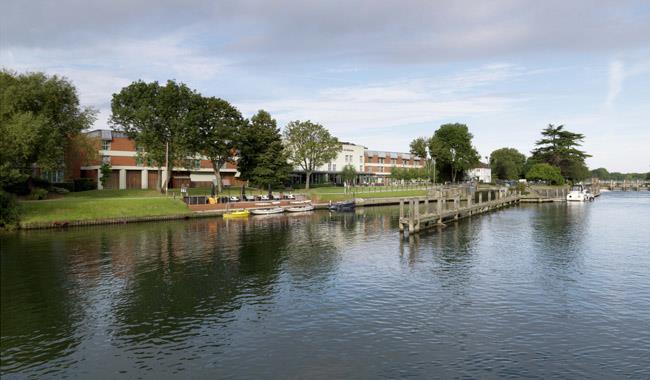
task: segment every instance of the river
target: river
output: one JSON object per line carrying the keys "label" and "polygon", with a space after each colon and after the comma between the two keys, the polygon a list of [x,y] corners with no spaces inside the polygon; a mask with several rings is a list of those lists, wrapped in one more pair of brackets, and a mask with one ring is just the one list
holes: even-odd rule
{"label": "river", "polygon": [[113,378],[117,376],[147,378],[384,378],[407,377],[650,378],[650,193],[609,193],[592,203],[522,205],[466,219],[441,230],[427,231],[412,239],[399,239],[396,207],[365,208],[345,215],[320,212],[304,215],[253,217],[248,220],[199,219],[187,221],[7,233],[1,234],[1,310],[0,373],[3,379],[32,377]]}

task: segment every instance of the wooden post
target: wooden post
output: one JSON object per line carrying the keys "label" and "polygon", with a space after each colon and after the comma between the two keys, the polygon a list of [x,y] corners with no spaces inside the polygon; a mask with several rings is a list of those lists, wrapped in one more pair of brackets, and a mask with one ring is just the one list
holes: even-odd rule
{"label": "wooden post", "polygon": [[478,204],[480,205],[483,201],[483,193],[481,192],[479,192],[478,197]]}
{"label": "wooden post", "polygon": [[399,224],[399,229],[402,234],[404,231],[403,219],[404,217],[404,198],[400,199],[400,205]]}
{"label": "wooden post", "polygon": [[429,214],[429,204],[428,195],[424,200],[424,212],[425,214]]}

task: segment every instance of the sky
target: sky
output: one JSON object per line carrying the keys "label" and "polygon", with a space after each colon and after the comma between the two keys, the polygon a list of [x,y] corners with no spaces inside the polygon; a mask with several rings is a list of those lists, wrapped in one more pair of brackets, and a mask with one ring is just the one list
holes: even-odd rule
{"label": "sky", "polygon": [[568,130],[585,134],[584,149],[593,156],[586,161],[590,168],[605,167],[610,171],[647,172],[650,168],[650,1],[601,0],[385,1],[368,0],[358,1],[278,1],[68,0],[4,0],[0,14],[0,67],[20,72],[38,71],[65,76],[77,86],[82,104],[99,110],[95,128],[108,128],[111,95],[137,79],[165,82],[168,78],[184,83],[204,95],[227,99],[248,118],[261,108],[270,112],[282,127],[292,120],[309,120],[322,124],[341,140],[360,144],[374,150],[408,151],[410,141],[419,136],[431,136],[442,123],[467,123],[482,158],[501,147],[513,147],[528,155],[547,124],[564,124]]}

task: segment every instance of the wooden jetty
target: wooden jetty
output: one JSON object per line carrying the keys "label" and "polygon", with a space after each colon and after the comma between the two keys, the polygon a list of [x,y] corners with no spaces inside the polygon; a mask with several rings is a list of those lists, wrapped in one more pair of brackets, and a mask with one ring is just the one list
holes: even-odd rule
{"label": "wooden jetty", "polygon": [[[400,200],[399,228],[401,233],[407,232],[410,234],[417,233],[425,229],[437,226],[444,226],[445,222],[457,220],[464,217],[487,212],[519,203],[521,196],[518,192],[502,189],[494,191],[480,191],[463,199],[458,194],[451,197],[443,196],[419,198],[405,198]],[[485,192],[486,200],[482,199]],[[420,204],[423,199],[423,205]]]}

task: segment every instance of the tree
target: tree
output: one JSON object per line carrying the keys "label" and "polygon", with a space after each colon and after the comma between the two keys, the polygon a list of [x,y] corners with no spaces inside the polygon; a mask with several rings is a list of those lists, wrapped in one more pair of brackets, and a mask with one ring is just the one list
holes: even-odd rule
{"label": "tree", "polygon": [[344,166],[341,173],[341,177],[346,184],[350,185],[353,183],[357,176],[357,172],[353,165],[349,164]]}
{"label": "tree", "polygon": [[194,149],[209,159],[212,165],[217,182],[217,188],[220,193],[223,189],[220,169],[228,162],[232,162],[236,153],[236,147],[239,131],[244,121],[239,111],[225,100],[213,97],[200,97],[195,100],[195,106],[190,117],[190,124],[194,127],[192,138]]}
{"label": "tree", "polygon": [[610,178],[610,174],[607,170],[606,168],[599,168],[592,170],[590,173],[591,176],[597,178],[601,180],[609,180]]}
{"label": "tree", "polygon": [[575,179],[581,177],[586,172],[585,159],[590,156],[583,151],[578,149],[584,139],[584,134],[575,133],[565,130],[563,125],[556,126],[550,124],[542,132],[543,138],[536,142],[536,147],[532,152],[532,158],[538,162],[544,162],[554,166],[559,167],[564,178]]}
{"label": "tree", "polygon": [[458,174],[469,169],[479,162],[479,154],[472,145],[472,141],[473,135],[468,131],[468,127],[463,124],[454,123],[441,125],[435,132],[433,136],[429,141],[429,151],[431,156],[437,160],[442,166],[448,170],[452,182],[455,182]]}
{"label": "tree", "polygon": [[[192,145],[193,127],[188,121],[188,116],[197,99],[198,95],[184,84],[169,80],[163,87],[157,82],[147,83],[141,80],[135,82],[113,95],[111,103],[112,114],[110,120],[111,124],[123,131],[146,151],[144,159],[154,162],[159,167],[159,189],[167,189],[173,178],[173,166],[176,161],[185,162],[186,157],[196,151]],[[166,167],[167,176],[164,183],[160,186],[160,168],[164,163]]]}
{"label": "tree", "polygon": [[[276,122],[267,111],[261,110],[252,117],[249,123],[244,123],[240,129],[237,145],[239,156],[237,163],[241,177],[246,179],[259,186],[267,186],[271,183],[275,186],[285,183],[292,169],[287,160],[287,155],[282,142],[282,137]],[[268,173],[263,175],[260,173]]]}
{"label": "tree", "polygon": [[250,181],[262,189],[266,186],[275,187],[281,186],[285,183],[291,172],[291,167],[288,163],[288,155],[281,141],[273,141],[256,159],[257,165],[253,170],[250,176]]}
{"label": "tree", "polygon": [[435,183],[436,173],[435,174],[436,169],[434,163],[433,164],[434,158],[432,155],[430,150],[431,144],[431,139],[427,139],[426,137],[419,137],[410,142],[410,153],[424,160],[424,165],[423,170],[425,174],[423,178]]}
{"label": "tree", "polygon": [[512,148],[502,148],[492,152],[490,156],[490,164],[493,175],[494,176],[499,179],[505,180],[512,179],[517,179],[523,176],[526,157],[516,149]]}
{"label": "tree", "polygon": [[322,125],[314,123],[310,121],[297,121],[289,122],[284,131],[284,137],[289,156],[292,163],[299,166],[306,173],[306,189],[309,189],[311,175],[316,168],[335,158],[342,149],[341,145],[337,138],[332,136]]}
{"label": "tree", "polygon": [[564,184],[564,179],[562,176],[559,168],[546,163],[540,163],[532,166],[526,175],[526,179],[530,181],[544,181],[550,184],[559,185]]}
{"label": "tree", "polygon": [[30,73],[20,74],[3,70],[0,74],[0,153],[0,165],[3,165],[2,175],[13,177],[18,175],[31,176],[35,166],[42,171],[58,169],[63,167],[65,154],[82,131],[90,127],[95,120],[96,110],[80,106],[76,88],[67,79],[56,76],[48,76],[42,73]]}

